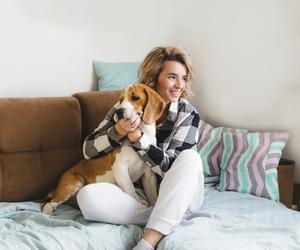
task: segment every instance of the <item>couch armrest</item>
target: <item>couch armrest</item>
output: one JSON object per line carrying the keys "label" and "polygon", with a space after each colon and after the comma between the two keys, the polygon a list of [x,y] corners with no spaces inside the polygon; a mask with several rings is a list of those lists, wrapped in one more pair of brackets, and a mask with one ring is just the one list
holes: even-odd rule
{"label": "couch armrest", "polygon": [[100,123],[105,117],[110,108],[116,103],[120,95],[120,91],[94,91],[90,92],[82,92],[71,95],[76,98],[79,102],[81,110],[82,128],[82,142],[93,130],[97,128]]}
{"label": "couch armrest", "polygon": [[293,199],[294,181],[294,177],[295,165],[294,161],[283,159],[280,163],[277,170],[278,172],[278,181],[280,197],[280,201],[288,207],[290,208],[292,207]]}

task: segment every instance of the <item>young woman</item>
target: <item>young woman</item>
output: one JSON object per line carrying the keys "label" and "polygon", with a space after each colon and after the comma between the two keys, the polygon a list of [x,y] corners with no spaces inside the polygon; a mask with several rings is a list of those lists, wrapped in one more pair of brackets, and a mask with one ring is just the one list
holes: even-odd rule
{"label": "young woman", "polygon": [[[142,136],[138,128],[140,120],[129,120],[123,119],[115,123],[113,119],[113,109],[107,114],[106,118],[93,133],[86,138],[83,149],[85,158],[89,159],[107,153],[112,149],[121,145],[123,137],[130,133],[130,140],[135,150],[162,179],[159,188],[158,198],[154,207],[145,207],[116,186],[108,183],[97,183],[84,186],[77,195],[78,204],[83,214],[86,219],[117,224],[131,224],[146,225],[143,237],[134,249],[154,249],[163,236],[168,234],[184,219],[190,218],[193,214],[203,204],[203,181],[202,162],[197,152],[191,149],[196,144],[198,136],[199,115],[195,109],[184,97],[190,93],[190,86],[193,76],[189,55],[184,51],[175,47],[156,47],[146,56],[139,69],[139,82],[146,84],[156,90],[167,104],[163,113],[157,124],[157,145],[141,145],[140,140]],[[110,143],[98,143],[103,140]]]}

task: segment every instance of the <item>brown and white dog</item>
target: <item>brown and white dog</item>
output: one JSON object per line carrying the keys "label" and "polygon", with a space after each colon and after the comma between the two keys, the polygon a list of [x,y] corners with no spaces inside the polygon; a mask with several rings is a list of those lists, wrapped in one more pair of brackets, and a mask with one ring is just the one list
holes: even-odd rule
{"label": "brown and white dog", "polygon": [[[52,214],[56,207],[63,203],[76,193],[82,186],[93,183],[102,182],[109,182],[118,185],[122,190],[136,199],[144,205],[154,205],[157,197],[156,177],[154,173],[139,156],[129,144],[130,141],[123,143],[121,147],[113,150],[103,157],[86,160],[82,160],[63,174],[56,189],[47,194],[50,201],[43,206],[42,211],[48,214]],[[156,135],[155,137],[156,128],[155,123],[161,115],[165,107],[165,103],[158,93],[144,84],[136,83],[126,88],[121,95],[117,107],[117,111],[114,117],[115,121],[122,117],[130,119],[135,119],[139,115],[141,119],[140,128],[143,135],[143,140],[147,141],[146,143],[156,144]],[[142,178],[142,182],[148,202],[139,196],[136,192],[133,183],[140,178]]]}

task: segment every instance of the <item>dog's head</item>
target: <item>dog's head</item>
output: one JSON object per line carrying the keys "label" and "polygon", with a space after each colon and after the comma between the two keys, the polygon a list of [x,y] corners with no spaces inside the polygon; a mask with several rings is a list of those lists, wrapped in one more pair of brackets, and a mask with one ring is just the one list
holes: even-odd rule
{"label": "dog's head", "polygon": [[165,102],[156,91],[144,84],[139,83],[135,83],[127,87],[122,91],[116,113],[114,118],[117,120],[124,118],[129,119],[134,119],[140,116],[142,121],[147,124],[151,124],[155,122],[161,116],[165,106]]}

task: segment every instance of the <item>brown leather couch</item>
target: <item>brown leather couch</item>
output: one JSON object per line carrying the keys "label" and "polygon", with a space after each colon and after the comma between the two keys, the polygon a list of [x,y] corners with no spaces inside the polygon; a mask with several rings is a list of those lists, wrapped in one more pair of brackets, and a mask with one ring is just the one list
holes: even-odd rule
{"label": "brown leather couch", "polygon": [[46,195],[48,191],[54,188],[57,184],[59,177],[69,168],[79,161],[82,157],[81,145],[84,137],[96,128],[109,109],[117,100],[119,92],[87,92],[75,94],[71,97],[29,98],[0,98],[0,201],[24,201],[40,199]]}
{"label": "brown leather couch", "polygon": [[[102,120],[109,109],[116,101],[119,95],[119,92],[87,92],[75,94],[71,97],[35,98],[0,98],[0,201],[21,201],[36,200],[43,197],[52,189],[56,186],[59,178],[67,169],[71,167],[82,158],[81,146],[84,138],[95,129]],[[282,202],[288,206],[291,206],[293,179],[293,169],[288,166],[281,166],[279,169],[279,175],[280,197]]]}

